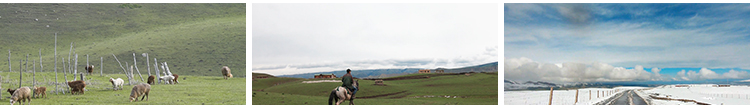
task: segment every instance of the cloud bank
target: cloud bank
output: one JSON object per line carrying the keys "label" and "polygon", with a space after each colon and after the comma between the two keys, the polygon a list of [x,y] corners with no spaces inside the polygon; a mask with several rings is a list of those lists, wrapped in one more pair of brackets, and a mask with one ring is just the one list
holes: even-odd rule
{"label": "cloud bank", "polygon": [[588,63],[572,62],[557,64],[536,62],[528,58],[523,57],[519,58],[506,58],[504,61],[504,73],[505,79],[525,81],[539,81],[562,82],[601,82],[624,81],[671,81],[675,80],[679,81],[721,79],[735,79],[750,78],[750,74],[746,71],[731,70],[722,74],[717,73],[710,69],[706,68],[702,68],[698,71],[688,70],[689,71],[683,70],[677,73],[674,77],[669,75],[661,74],[661,69],[657,68],[652,68],[650,72],[645,70],[643,66],[637,65],[631,69],[627,69],[624,67],[616,67],[605,63],[595,62]]}

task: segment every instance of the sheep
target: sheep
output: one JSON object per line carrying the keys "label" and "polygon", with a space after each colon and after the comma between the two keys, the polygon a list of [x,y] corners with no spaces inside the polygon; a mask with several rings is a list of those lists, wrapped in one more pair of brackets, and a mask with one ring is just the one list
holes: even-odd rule
{"label": "sheep", "polygon": [[111,78],[110,79],[109,81],[112,83],[113,87],[113,90],[118,90],[118,86],[120,91],[121,89],[122,91],[122,87],[124,83],[124,80],[120,78],[115,79]]}
{"label": "sheep", "polygon": [[[15,91],[10,100],[10,104],[12,105],[17,102],[22,101],[19,103],[27,102],[25,103],[30,104],[31,98],[30,99],[31,90],[27,87],[23,87],[16,90]],[[28,103],[27,101],[28,99]]]}
{"label": "sheep", "polygon": [[46,92],[46,87],[38,87],[34,86],[34,98],[45,97],[45,98],[47,97]]}
{"label": "sheep", "polygon": [[10,95],[14,95],[12,94],[17,90],[15,89],[9,89],[11,88],[7,89],[7,91]]}
{"label": "sheep", "polygon": [[143,97],[144,99],[145,97],[148,102],[148,98],[147,98],[151,88],[150,89],[150,85],[148,84],[141,83],[133,87],[131,93],[130,98],[130,102],[137,101],[137,99],[139,96],[143,96],[142,97],[141,101],[143,101]]}
{"label": "sheep", "polygon": [[173,81],[173,83],[180,83],[178,81],[178,77],[180,77],[176,74],[171,74],[174,76]]}
{"label": "sheep", "polygon": [[148,77],[148,79],[147,83],[151,85],[153,85],[155,77],[155,76],[152,75]]}
{"label": "sheep", "polygon": [[91,75],[93,72],[94,66],[93,65],[89,65],[85,67],[86,70],[89,75]]}
{"label": "sheep", "polygon": [[174,84],[172,82],[174,78],[174,76],[166,75],[165,76],[161,76],[159,79],[160,81],[164,81],[165,84]]}
{"label": "sheep", "polygon": [[80,80],[76,81],[67,82],[69,86],[71,89],[71,94],[76,94],[74,93],[79,92],[81,94],[85,94],[85,93],[83,89],[84,89],[86,85],[84,81]]}
{"label": "sheep", "polygon": [[222,69],[222,73],[224,77],[225,80],[232,77],[231,71],[230,68],[226,67],[228,66],[223,66]]}

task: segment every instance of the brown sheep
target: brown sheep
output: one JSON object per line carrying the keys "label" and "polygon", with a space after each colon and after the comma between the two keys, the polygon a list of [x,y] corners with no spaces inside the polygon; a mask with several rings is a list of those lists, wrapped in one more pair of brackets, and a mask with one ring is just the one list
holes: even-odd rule
{"label": "brown sheep", "polygon": [[82,89],[84,89],[86,85],[84,81],[80,80],[76,81],[67,82],[69,86],[71,89],[71,94],[75,94],[77,92],[81,94],[84,94],[84,90]]}
{"label": "brown sheep", "polygon": [[176,74],[172,74],[174,77],[173,82],[176,83],[180,83],[178,81],[178,77],[180,77]]}
{"label": "brown sheep", "polygon": [[12,94],[14,93],[16,89],[9,89],[11,88],[7,89],[7,91],[10,95],[14,95]]}
{"label": "brown sheep", "polygon": [[231,71],[230,68],[226,67],[228,66],[223,66],[222,69],[223,70],[221,70],[225,80],[232,77]]}
{"label": "brown sheep", "polygon": [[17,89],[12,96],[10,100],[10,104],[12,105],[17,102],[22,101],[19,103],[26,102],[28,104],[30,104],[31,98],[30,99],[31,90],[27,87],[24,87]]}
{"label": "brown sheep", "polygon": [[46,87],[36,87],[35,85],[34,90],[34,98],[44,97],[48,96],[46,94]]}
{"label": "brown sheep", "polygon": [[148,77],[148,79],[147,83],[153,85],[155,77],[155,76],[152,75]]}
{"label": "brown sheep", "polygon": [[85,67],[86,70],[89,75],[91,75],[93,72],[94,66],[93,65],[89,65]]}
{"label": "brown sheep", "polygon": [[131,93],[130,98],[130,102],[137,101],[139,101],[136,99],[140,96],[142,96],[141,102],[142,100],[143,102],[143,97],[144,99],[145,97],[148,102],[148,98],[147,98],[151,88],[149,84],[145,84],[141,83],[142,84],[135,85],[132,90]]}

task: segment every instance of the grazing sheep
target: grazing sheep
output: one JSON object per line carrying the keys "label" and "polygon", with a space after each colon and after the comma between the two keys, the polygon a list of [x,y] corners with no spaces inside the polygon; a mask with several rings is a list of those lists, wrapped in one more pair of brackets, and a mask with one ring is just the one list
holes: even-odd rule
{"label": "grazing sheep", "polygon": [[[10,104],[12,105],[17,102],[21,103],[26,102],[28,104],[30,104],[31,98],[30,99],[31,90],[27,87],[23,87],[18,89],[17,89],[12,96],[10,100]],[[27,101],[28,99],[28,103]],[[22,102],[19,102],[20,101]]]}
{"label": "grazing sheep", "polygon": [[81,94],[85,94],[83,89],[84,89],[86,85],[84,81],[80,80],[76,81],[67,82],[69,86],[71,89],[71,94],[75,94],[77,92]]}
{"label": "grazing sheep", "polygon": [[155,77],[155,76],[152,75],[148,77],[148,79],[147,83],[151,85],[153,85]]}
{"label": "grazing sheep", "polygon": [[88,74],[91,75],[93,72],[94,66],[92,65],[88,65],[90,66],[86,66],[85,68]]}
{"label": "grazing sheep", "polygon": [[120,78],[115,79],[111,78],[110,79],[109,81],[112,83],[113,87],[113,90],[118,90],[118,86],[120,91],[121,89],[122,91],[122,87],[124,83],[124,80]]}
{"label": "grazing sheep", "polygon": [[232,77],[231,71],[230,68],[226,67],[228,66],[223,66],[222,69],[223,70],[221,70],[225,80]]}
{"label": "grazing sheep", "polygon": [[132,90],[131,93],[130,98],[130,102],[137,101],[137,99],[139,96],[143,96],[141,100],[142,102],[145,97],[148,102],[148,98],[147,98],[150,91],[150,85],[148,84],[140,83],[142,84],[135,85]]}
{"label": "grazing sheep", "polygon": [[159,77],[159,80],[164,82],[166,84],[173,84],[173,82],[172,82],[174,78],[174,76],[167,75]]}
{"label": "grazing sheep", "polygon": [[11,88],[7,89],[7,91],[10,95],[14,95],[12,94],[14,93],[16,89],[9,89]]}
{"label": "grazing sheep", "polygon": [[176,74],[171,74],[174,76],[173,81],[173,83],[180,83],[178,81],[178,77],[180,77]]}
{"label": "grazing sheep", "polygon": [[46,97],[47,96],[46,93],[46,87],[36,87],[35,85],[34,90],[34,98],[42,97]]}

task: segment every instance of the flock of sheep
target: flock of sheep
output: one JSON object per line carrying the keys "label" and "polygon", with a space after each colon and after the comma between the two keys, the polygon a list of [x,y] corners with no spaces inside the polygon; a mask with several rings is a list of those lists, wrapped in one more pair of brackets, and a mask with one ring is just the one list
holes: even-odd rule
{"label": "flock of sheep", "polygon": [[[153,75],[148,77],[148,83],[143,83],[133,86],[130,97],[129,98],[130,102],[137,101],[137,97],[141,97],[141,102],[145,97],[148,101],[148,95],[151,89],[151,84],[154,84],[155,77]],[[31,89],[28,87],[23,87],[16,89],[6,89],[12,95],[10,103],[12,105],[17,102],[21,103],[26,102],[24,103],[30,104],[31,98]],[[84,89],[86,85],[84,80],[80,80],[76,81],[66,82],[70,88],[72,94],[81,93],[79,94],[84,94]],[[159,77],[159,81],[163,81],[166,84],[171,84],[178,83],[178,75],[174,74],[168,75],[165,72],[165,76]],[[115,79],[111,78],[109,80],[113,86],[113,90],[121,90],[124,83],[124,80],[120,78]],[[42,96],[46,98],[46,87],[38,87],[34,86],[34,98]],[[232,78],[231,70],[227,66],[223,66],[221,71],[224,79]],[[92,72],[93,66],[87,66],[85,69],[90,73]]]}

